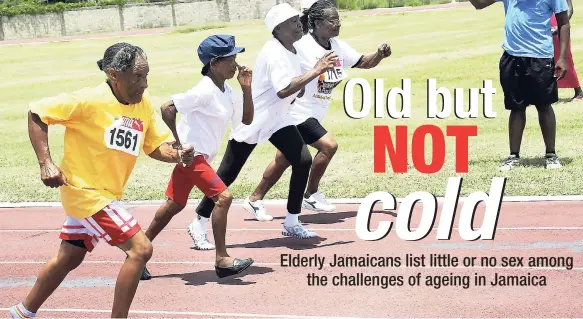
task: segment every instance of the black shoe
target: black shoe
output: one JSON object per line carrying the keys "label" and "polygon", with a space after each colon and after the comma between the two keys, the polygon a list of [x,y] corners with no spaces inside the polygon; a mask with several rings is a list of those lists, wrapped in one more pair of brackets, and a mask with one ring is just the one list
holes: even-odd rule
{"label": "black shoe", "polygon": [[150,280],[152,276],[151,275],[147,268],[148,267],[144,267],[143,271],[142,272],[140,280]]}
{"label": "black shoe", "polygon": [[244,271],[250,266],[252,265],[254,261],[250,258],[244,259],[235,258],[234,263],[233,261],[233,266],[225,267],[220,267],[215,265],[215,269],[216,273],[219,278],[222,278],[235,275],[240,273]]}

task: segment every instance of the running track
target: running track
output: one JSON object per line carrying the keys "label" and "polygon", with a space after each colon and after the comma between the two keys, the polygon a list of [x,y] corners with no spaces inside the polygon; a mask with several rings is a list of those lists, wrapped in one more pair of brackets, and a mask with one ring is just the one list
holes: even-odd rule
{"label": "running track", "polygon": [[[155,278],[140,284],[130,315],[134,317],[247,318],[309,318],[356,317],[371,318],[390,317],[583,317],[583,256],[583,201],[555,202],[503,202],[495,241],[462,242],[455,227],[450,241],[436,242],[434,230],[424,241],[404,242],[393,232],[382,241],[364,242],[355,237],[354,226],[358,204],[341,204],[335,213],[314,213],[304,210],[301,220],[322,237],[312,240],[284,239],[279,233],[285,206],[280,204],[266,205],[276,217],[272,222],[256,222],[237,204],[231,209],[227,241],[231,255],[254,258],[256,262],[245,274],[229,279],[217,279],[213,269],[214,251],[193,251],[191,241],[185,229],[194,214],[192,205],[176,217],[154,242],[154,254],[149,267]],[[60,207],[48,208],[0,208],[0,311],[6,313],[6,308],[24,298],[42,264],[54,255],[58,247],[58,231],[64,218]],[[574,256],[574,268],[570,270],[557,268],[535,269],[526,267],[510,269],[500,267],[491,269],[419,268],[287,268],[280,265],[280,254],[311,256],[315,254],[329,258],[335,254],[387,256],[403,256],[408,253],[416,254],[449,253],[456,257],[473,256]],[[72,273],[39,312],[39,317],[109,317],[116,276],[124,256],[116,249],[101,242],[94,252],[86,258],[86,262]],[[311,272],[332,277],[337,274],[402,275],[406,277],[421,272],[425,275],[485,275],[490,280],[494,273],[519,275],[528,273],[547,276],[547,287],[444,287],[438,290],[431,287],[333,287],[308,287],[306,275]],[[150,222],[158,205],[128,206],[145,228]],[[380,220],[395,220],[394,213],[378,211],[372,218],[371,229]],[[418,226],[421,207],[417,207],[410,225]],[[480,227],[483,211],[480,205],[475,220],[475,226]]]}

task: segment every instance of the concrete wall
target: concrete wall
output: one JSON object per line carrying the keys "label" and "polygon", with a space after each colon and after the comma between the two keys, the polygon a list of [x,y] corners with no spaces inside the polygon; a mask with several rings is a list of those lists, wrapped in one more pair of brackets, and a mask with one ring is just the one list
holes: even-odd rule
{"label": "concrete wall", "polygon": [[56,13],[37,15],[23,15],[12,17],[0,17],[0,40],[10,40],[65,36],[153,28],[168,27],[188,25],[196,25],[254,19],[263,19],[266,13],[272,6],[282,2],[287,2],[299,10],[300,0],[182,0],[174,3],[129,4],[123,7],[116,6],[87,8]]}

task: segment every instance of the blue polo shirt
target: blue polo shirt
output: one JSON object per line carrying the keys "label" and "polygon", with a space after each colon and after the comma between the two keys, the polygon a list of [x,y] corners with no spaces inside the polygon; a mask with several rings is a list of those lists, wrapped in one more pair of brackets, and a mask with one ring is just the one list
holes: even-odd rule
{"label": "blue polo shirt", "polygon": [[552,36],[550,20],[553,13],[559,13],[568,10],[568,5],[566,0],[496,0],[503,2],[506,16],[504,31],[504,41],[502,47],[508,54],[521,57],[548,58],[553,58],[554,54],[553,40]]}

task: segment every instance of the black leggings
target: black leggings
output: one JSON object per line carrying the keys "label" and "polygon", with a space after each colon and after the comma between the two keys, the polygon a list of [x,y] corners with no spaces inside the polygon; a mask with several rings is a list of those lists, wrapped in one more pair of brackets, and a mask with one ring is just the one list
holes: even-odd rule
{"label": "black leggings", "polygon": [[[292,173],[289,187],[287,208],[290,214],[299,214],[301,210],[301,204],[307,183],[312,162],[311,155],[296,126],[286,126],[273,134],[269,140],[278,150],[282,152],[292,167]],[[223,159],[217,171],[217,174],[227,186],[230,186],[236,179],[245,163],[257,144],[249,144],[233,140],[229,140]],[[196,209],[198,215],[209,218],[215,205],[214,201],[205,196]]]}

